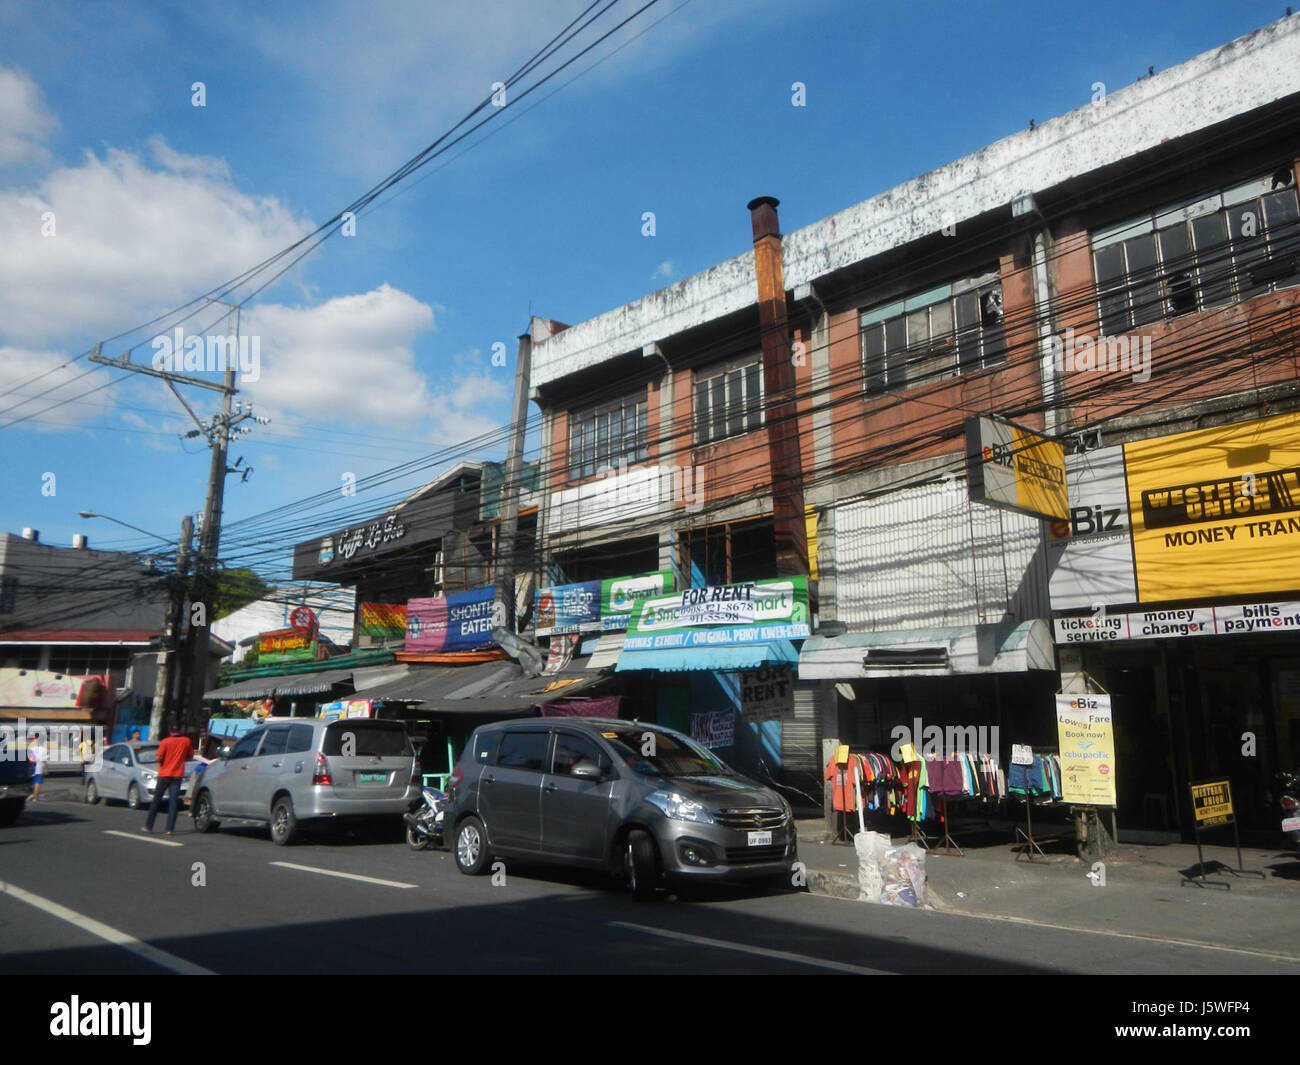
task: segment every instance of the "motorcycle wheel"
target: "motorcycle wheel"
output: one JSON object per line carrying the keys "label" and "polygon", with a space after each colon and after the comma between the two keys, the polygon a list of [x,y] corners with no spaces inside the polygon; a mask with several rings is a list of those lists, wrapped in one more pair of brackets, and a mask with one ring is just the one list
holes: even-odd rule
{"label": "motorcycle wheel", "polygon": [[413,850],[420,851],[429,847],[432,842],[432,838],[429,834],[420,832],[408,824],[405,829],[407,845]]}

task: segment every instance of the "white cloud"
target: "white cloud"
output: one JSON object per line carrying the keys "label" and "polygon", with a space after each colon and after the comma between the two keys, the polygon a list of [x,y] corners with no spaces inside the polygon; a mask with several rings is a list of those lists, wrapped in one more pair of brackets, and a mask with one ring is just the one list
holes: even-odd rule
{"label": "white cloud", "polygon": [[65,353],[0,346],[0,429],[15,424],[39,431],[59,431],[83,425],[90,419],[103,416],[112,404],[104,388],[111,378],[108,372],[85,361],[71,361]]}
{"label": "white cloud", "polygon": [[433,308],[386,284],[367,293],[338,297],[311,308],[261,304],[247,313],[242,333],[260,340],[260,379],[240,385],[283,429],[297,421],[327,422],[334,421],[396,427],[417,425],[430,413],[431,399],[424,376],[415,366],[414,344],[421,335],[436,328]]}
{"label": "white cloud", "polygon": [[443,446],[464,442],[497,430],[509,420],[509,412],[499,409],[510,398],[513,381],[503,369],[480,369],[465,374],[448,389],[436,392],[432,398],[430,413],[434,423],[428,437],[431,442]]}
{"label": "white cloud", "polygon": [[657,267],[651,276],[651,280],[664,279],[671,279],[675,272],[674,263],[670,260],[665,260]]}
{"label": "white cloud", "polygon": [[44,106],[36,83],[24,72],[0,66],[0,167],[30,161],[43,161],[49,157],[43,143],[58,126],[58,119]]}
{"label": "white cloud", "polygon": [[78,336],[113,333],[183,303],[294,242],[315,227],[272,197],[249,196],[234,187],[224,162],[180,154],[156,137],[150,144],[157,169],[126,150],[110,149],[102,158],[88,152],[81,165],[54,169],[33,190],[0,189],[0,337],[12,342],[47,346]]}

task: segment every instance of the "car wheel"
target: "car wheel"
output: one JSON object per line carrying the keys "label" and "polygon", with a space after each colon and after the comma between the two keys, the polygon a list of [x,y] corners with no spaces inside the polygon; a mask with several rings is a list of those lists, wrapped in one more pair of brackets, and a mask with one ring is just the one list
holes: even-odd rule
{"label": "car wheel", "polygon": [[455,856],[458,869],[466,875],[482,875],[486,870],[490,861],[490,855],[485,827],[478,817],[471,816],[465,819],[456,829],[455,846]]}
{"label": "car wheel", "polygon": [[84,798],[86,803],[92,805],[98,804],[101,800],[95,781],[89,780],[86,785]]}
{"label": "car wheel", "polygon": [[195,830],[200,833],[208,833],[218,830],[220,822],[215,819],[211,797],[209,792],[205,790],[200,793],[194,806],[192,814]]}
{"label": "car wheel", "polygon": [[628,835],[625,851],[625,868],[628,884],[633,898],[638,901],[648,901],[655,898],[658,881],[658,868],[657,855],[654,842],[649,834],[641,830],[635,830]]}
{"label": "car wheel", "polygon": [[25,800],[9,800],[11,801],[0,802],[0,827],[9,827],[15,823],[24,806]]}
{"label": "car wheel", "polygon": [[141,805],[141,798],[140,791],[137,784],[132,782],[128,789],[126,804],[129,809],[136,810],[140,809]]}
{"label": "car wheel", "polygon": [[297,824],[291,800],[286,796],[277,800],[273,806],[271,817],[271,838],[274,843],[281,846],[285,846],[291,843],[296,833]]}
{"label": "car wheel", "polygon": [[426,849],[432,843],[432,836],[420,832],[408,825],[405,830],[407,845],[412,849],[418,851]]}

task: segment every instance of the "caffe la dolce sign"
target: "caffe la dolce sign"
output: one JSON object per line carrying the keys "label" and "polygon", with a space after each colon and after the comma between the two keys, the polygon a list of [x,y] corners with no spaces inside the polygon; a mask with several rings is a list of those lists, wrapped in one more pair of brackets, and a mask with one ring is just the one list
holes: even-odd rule
{"label": "caffe la dolce sign", "polygon": [[398,540],[406,536],[407,528],[396,515],[390,515],[383,519],[352,527],[335,537],[327,536],[322,539],[318,553],[318,563],[323,566],[330,564],[337,555],[345,560],[353,558],[360,549],[372,550],[383,544]]}

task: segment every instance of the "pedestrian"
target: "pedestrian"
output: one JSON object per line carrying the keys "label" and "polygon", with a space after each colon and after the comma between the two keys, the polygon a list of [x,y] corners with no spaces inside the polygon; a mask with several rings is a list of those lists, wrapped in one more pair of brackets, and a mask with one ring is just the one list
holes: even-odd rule
{"label": "pedestrian", "polygon": [[181,735],[179,726],[173,724],[169,731],[169,737],[160,743],[156,753],[158,772],[153,797],[143,832],[152,833],[155,819],[165,794],[169,795],[168,814],[165,833],[172,836],[177,815],[180,792],[186,764],[193,756],[194,750],[189,739]]}
{"label": "pedestrian", "polygon": [[82,780],[83,786],[86,782],[88,773],[95,756],[93,740],[88,736],[83,738],[79,746],[79,754],[82,770]]}
{"label": "pedestrian", "polygon": [[30,736],[28,751],[28,759],[33,765],[33,791],[30,797],[29,801],[33,802],[37,801],[49,754],[42,741],[39,733],[33,732]]}

